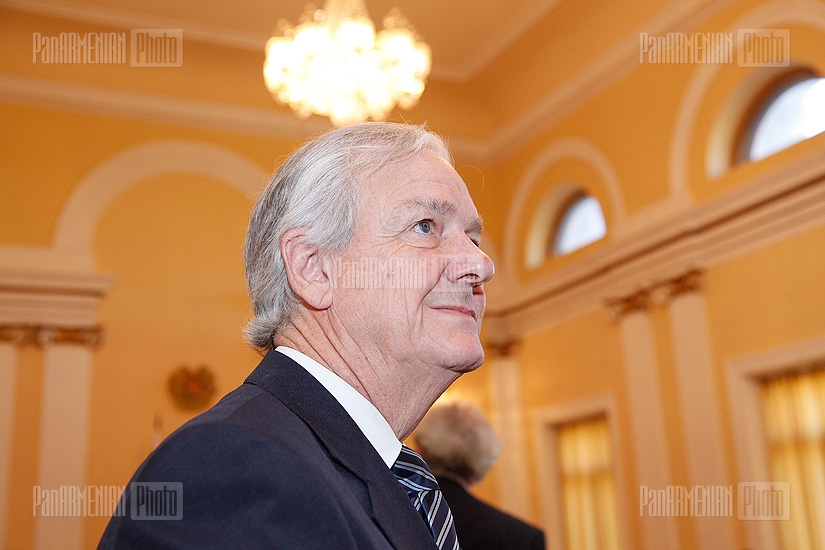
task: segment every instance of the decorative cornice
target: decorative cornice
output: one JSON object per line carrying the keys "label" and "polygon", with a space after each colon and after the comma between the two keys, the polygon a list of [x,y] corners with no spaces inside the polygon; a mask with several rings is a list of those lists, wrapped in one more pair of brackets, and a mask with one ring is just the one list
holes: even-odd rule
{"label": "decorative cornice", "polygon": [[[73,327],[88,327],[96,325],[97,309],[113,280],[111,276],[83,273],[36,272],[12,270],[11,266],[4,266],[0,271],[0,326]],[[60,338],[69,338],[69,334],[62,334]]]}
{"label": "decorative cornice", "polygon": [[63,344],[87,346],[93,348],[99,347],[103,340],[103,330],[100,326],[84,327],[65,327],[46,325],[6,324],[8,325],[0,325],[0,342],[10,342],[18,346],[33,344],[39,347],[45,347],[55,344]]}
{"label": "decorative cornice", "polygon": [[618,321],[625,316],[636,311],[646,311],[655,304],[666,305],[674,298],[680,295],[701,290],[702,280],[702,272],[697,269],[692,269],[683,274],[667,280],[657,282],[645,288],[623,297],[607,300],[605,305],[614,321]]}
{"label": "decorative cornice", "polygon": [[660,303],[666,303],[681,295],[700,291],[702,288],[702,282],[703,274],[700,270],[694,269],[681,276],[675,278],[658,285],[653,291],[658,298]]}
{"label": "decorative cornice", "polygon": [[[811,228],[825,225],[825,168],[820,150],[813,150],[775,170],[763,173],[750,182],[705,203],[673,215],[669,219],[648,225],[644,230],[609,242],[588,252],[582,251],[579,260],[556,270],[546,276],[526,281],[510,279],[507,295],[489,304],[484,324],[490,324],[499,339],[519,338],[529,333],[590,311],[597,311],[621,297],[633,295],[641,289],[650,289],[664,281],[674,281],[694,270],[705,270],[749,251],[763,247]],[[677,293],[691,289],[692,278],[674,287]]]}
{"label": "decorative cornice", "polygon": [[605,304],[612,318],[616,321],[631,313],[639,311],[646,311],[651,305],[650,291],[646,290],[640,290],[630,295],[616,299],[610,300]]}
{"label": "decorative cornice", "polygon": [[17,104],[55,108],[120,118],[133,119],[162,124],[176,124],[193,127],[246,133],[252,135],[301,140],[330,128],[330,124],[319,118],[303,121],[294,116],[291,112],[278,110],[274,104],[272,109],[264,109],[231,104],[169,97],[165,95],[128,91],[0,73],[0,99]]}
{"label": "decorative cornice", "polygon": [[29,343],[33,343],[37,341],[35,328],[27,325],[0,325],[0,342],[8,342],[17,345],[23,345]]}

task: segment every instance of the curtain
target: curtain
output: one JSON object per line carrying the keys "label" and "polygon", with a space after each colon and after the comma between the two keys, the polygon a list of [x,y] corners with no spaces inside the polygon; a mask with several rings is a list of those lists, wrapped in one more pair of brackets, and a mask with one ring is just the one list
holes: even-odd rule
{"label": "curtain", "polygon": [[774,480],[790,482],[790,519],[786,521],[777,521],[783,548],[787,550],[820,550],[825,548],[825,369],[816,371],[796,373],[769,379],[763,383],[762,392],[766,437],[768,442],[770,463]]}
{"label": "curtain", "polygon": [[617,501],[608,424],[605,416],[558,426],[557,433],[563,504],[568,550],[616,550],[620,549],[617,510]]}

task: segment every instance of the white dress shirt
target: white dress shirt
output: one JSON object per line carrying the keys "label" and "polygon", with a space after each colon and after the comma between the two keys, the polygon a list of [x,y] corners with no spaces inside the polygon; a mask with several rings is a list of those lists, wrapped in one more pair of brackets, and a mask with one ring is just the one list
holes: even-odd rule
{"label": "white dress shirt", "polygon": [[342,406],[364,434],[389,468],[393,466],[401,450],[401,443],[386,420],[371,402],[336,374],[313,359],[298,351],[285,346],[278,346],[276,350],[290,358],[300,365],[324,386]]}

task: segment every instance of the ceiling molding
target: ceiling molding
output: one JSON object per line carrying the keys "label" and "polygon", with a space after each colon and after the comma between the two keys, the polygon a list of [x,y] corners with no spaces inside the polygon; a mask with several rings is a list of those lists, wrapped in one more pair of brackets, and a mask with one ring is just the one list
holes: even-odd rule
{"label": "ceiling molding", "polygon": [[329,122],[318,117],[308,120],[301,120],[288,111],[262,109],[231,104],[189,99],[174,98],[170,96],[128,91],[70,83],[62,81],[32,78],[0,73],[0,99],[13,103],[40,107],[55,108],[120,118],[135,119],[164,124],[175,124],[251,134],[301,140],[330,128]]}
{"label": "ceiling molding", "polygon": [[[201,42],[256,52],[263,52],[269,35],[252,33],[224,27],[203,24],[181,19],[161,17],[134,11],[87,4],[71,0],[63,0],[59,2],[48,2],[41,0],[0,0],[0,6],[20,11],[58,18],[121,28],[169,28],[182,29],[186,38]],[[440,63],[435,58],[430,77],[437,80],[459,83],[466,83],[514,42],[561,0],[534,0],[510,19],[508,23],[498,29],[492,38],[483,42],[479,50],[470,54],[466,60],[459,65]]]}
{"label": "ceiling molding", "polygon": [[[0,74],[0,99],[32,105],[77,110],[103,115],[193,126],[302,140],[330,127],[325,121],[315,118],[303,122],[290,113],[221,103],[189,100],[153,94],[114,90]],[[488,138],[470,138],[454,135],[448,136],[455,154],[463,159],[487,163],[499,162],[539,135],[580,105],[596,96],[639,65],[637,35],[633,33],[561,86],[556,88]],[[0,0],[0,5],[23,11],[116,26],[181,28],[195,38],[233,47],[259,50],[266,38],[252,38],[237,31],[200,26],[177,20],[163,20],[131,12],[101,8],[91,11],[88,5],[76,2],[63,2],[53,5],[37,0]],[[673,4],[643,27],[649,34],[662,34],[692,28],[733,0],[684,0]],[[538,0],[515,19],[520,26],[534,21],[553,6],[557,0]],[[495,48],[507,47],[502,37],[501,42],[494,42],[479,56],[492,55]],[[516,27],[511,31],[504,29],[501,34],[512,33],[511,40],[519,31]]]}
{"label": "ceiling molding", "polygon": [[[65,110],[118,118],[133,119],[162,124],[176,124],[194,127],[303,141],[333,127],[328,120],[318,117],[302,120],[285,110],[255,108],[223,103],[177,98],[164,95],[120,90],[0,73],[0,100],[16,104]],[[447,140],[453,153],[464,161],[483,162],[488,160],[488,146],[484,141],[448,135]]]}
{"label": "ceiling molding", "polygon": [[469,56],[467,60],[459,66],[455,66],[443,64],[438,65],[434,64],[431,77],[435,79],[459,83],[465,83],[474,77],[485,67],[531,28],[537,21],[558,4],[560,0],[534,0],[513,16],[509,22],[499,29],[487,40],[483,42],[481,48]]}
{"label": "ceiling molding", "polygon": [[40,0],[0,0],[0,6],[24,12],[50,17],[127,29],[136,28],[167,28],[182,29],[186,37],[196,41],[250,51],[263,52],[269,36],[252,34],[248,32],[196,23],[189,21],[172,18],[165,18],[133,11],[87,4],[68,0],[57,2],[48,2]]}
{"label": "ceiling molding", "polygon": [[[501,160],[524,145],[534,140],[549,127],[589,100],[597,96],[631,71],[639,67],[639,38],[637,32],[629,35],[592,63],[562,85],[556,88],[506,125],[488,140],[488,153],[494,162]],[[671,5],[639,29],[652,35],[664,35],[670,32],[687,31],[694,28],[713,14],[731,2],[731,0],[685,0]]]}

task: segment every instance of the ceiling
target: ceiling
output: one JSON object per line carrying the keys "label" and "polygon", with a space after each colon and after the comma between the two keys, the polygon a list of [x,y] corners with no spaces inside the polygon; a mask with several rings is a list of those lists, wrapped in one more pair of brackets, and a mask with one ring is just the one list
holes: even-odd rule
{"label": "ceiling", "polygon": [[[440,120],[439,130],[450,135],[453,148],[470,159],[499,160],[639,65],[639,31],[655,35],[691,28],[730,0],[636,0],[631,7],[623,0],[363,0],[377,27],[391,8],[398,7],[433,50],[433,68],[427,83],[429,91],[416,108],[422,120]],[[181,29],[191,40],[263,54],[265,43],[281,18],[296,24],[305,10],[306,0],[59,0],[0,0],[0,5],[19,11],[123,29],[158,28]],[[25,100],[72,106],[80,104],[95,112],[136,113],[154,120],[170,120],[271,135],[306,135],[308,123],[271,107],[268,101],[265,110],[251,100],[248,105],[207,105],[197,102],[180,106],[174,98],[123,97],[95,89],[74,89],[70,84],[48,81],[25,81],[0,74],[0,93]],[[104,101],[94,102],[103,93]]]}
{"label": "ceiling", "polygon": [[[561,0],[394,0],[366,0],[367,9],[379,29],[384,16],[394,7],[399,8],[433,50],[433,78],[460,82],[469,79],[551,10]],[[1,4],[28,11],[102,23],[149,25],[159,27],[181,28],[199,39],[261,51],[279,19],[284,18],[293,24],[297,23],[307,4],[306,0],[247,0],[232,2],[221,0],[2,0]],[[323,0],[318,0],[315,5],[322,5]]]}

